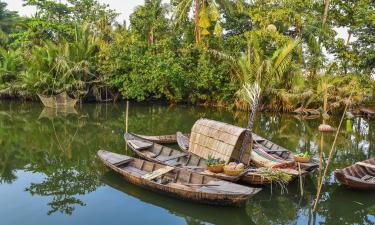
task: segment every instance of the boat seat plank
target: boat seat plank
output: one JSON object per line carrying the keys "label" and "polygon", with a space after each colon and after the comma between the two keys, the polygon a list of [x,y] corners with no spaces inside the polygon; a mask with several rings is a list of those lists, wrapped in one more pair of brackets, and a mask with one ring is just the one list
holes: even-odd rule
{"label": "boat seat plank", "polygon": [[162,162],[164,162],[175,159],[189,155],[185,153],[181,153],[179,154],[178,154],[162,158],[161,156],[160,159]]}
{"label": "boat seat plank", "polygon": [[146,151],[142,151],[142,152],[146,157],[153,158],[154,158],[158,155],[153,152],[145,150]]}
{"label": "boat seat plank", "polygon": [[122,163],[122,162],[129,161],[129,162],[133,160],[133,158],[127,156],[114,153],[109,153],[105,154],[104,152],[103,156],[103,160],[104,159],[109,163],[113,165],[118,165]]}
{"label": "boat seat plank", "polygon": [[204,186],[198,189],[198,191],[212,193],[218,193],[237,194],[248,194],[252,192],[252,188],[247,187],[245,186],[232,183],[224,181],[218,180],[215,180],[207,182],[207,186]]}
{"label": "boat seat plank", "polygon": [[375,169],[375,165],[369,164],[370,163],[361,162],[357,162],[356,164],[361,166],[368,167],[374,169]]}
{"label": "boat seat plank", "polygon": [[165,166],[165,167],[158,169],[150,173],[143,175],[142,178],[148,180],[152,180],[156,178],[173,170],[174,168],[169,166]]}
{"label": "boat seat plank", "polygon": [[177,167],[179,167],[183,165],[179,162],[170,162],[172,163],[166,163],[170,166]]}
{"label": "boat seat plank", "polygon": [[129,167],[131,166],[123,168],[124,171],[128,171],[127,172],[132,174],[133,175],[140,177],[146,174],[147,174],[147,172],[136,168],[134,167]]}
{"label": "boat seat plank", "polygon": [[115,166],[118,166],[126,164],[134,160],[131,158],[127,158],[129,159],[125,159],[116,163],[112,164]]}
{"label": "boat seat plank", "polygon": [[146,149],[152,147],[153,145],[152,143],[139,140],[128,140],[128,144],[131,145],[134,149],[139,150]]}

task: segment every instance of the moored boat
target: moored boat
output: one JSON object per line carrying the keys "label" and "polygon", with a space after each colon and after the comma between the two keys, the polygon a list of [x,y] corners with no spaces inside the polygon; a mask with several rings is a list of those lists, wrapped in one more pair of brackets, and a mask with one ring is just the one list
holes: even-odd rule
{"label": "moored boat", "polygon": [[[255,168],[249,169],[245,176],[230,176],[223,173],[213,173],[208,171],[204,158],[188,152],[182,152],[169,147],[165,146],[145,140],[141,138],[136,135],[129,133],[125,133],[124,137],[129,146],[131,150],[139,156],[149,161],[171,166],[176,167],[180,167],[192,170],[198,173],[211,176],[225,180],[234,182],[239,180],[247,184],[258,185],[263,185],[268,184],[272,182],[272,180],[268,179],[267,176],[268,171],[263,170]],[[279,169],[278,171],[287,173],[293,176],[296,176],[296,172],[289,169]]]}
{"label": "moored boat", "polygon": [[[295,153],[280,146],[252,132],[253,145],[252,160],[256,166],[261,167],[268,167],[269,164],[273,165],[280,164],[289,165],[287,164],[294,165],[294,159]],[[183,135],[182,133],[178,132],[177,138],[177,142],[179,146],[183,151],[188,150],[189,146],[189,137]],[[301,169],[309,172],[314,170],[318,167],[318,163],[316,159],[311,159],[310,162],[300,163]]]}
{"label": "moored boat", "polygon": [[99,150],[97,154],[106,166],[123,176],[123,178],[132,184],[168,195],[182,199],[203,203],[215,205],[236,206],[240,206],[245,204],[249,198],[257,193],[262,189],[248,187],[217,179],[212,177],[193,172],[186,169],[172,167],[152,162],[134,158],[128,156],[110,152],[103,150]]}
{"label": "moored boat", "polygon": [[375,190],[375,157],[374,157],[367,160],[359,162],[345,168],[337,170],[334,173],[337,180],[342,184],[346,186],[354,189],[369,190]]}

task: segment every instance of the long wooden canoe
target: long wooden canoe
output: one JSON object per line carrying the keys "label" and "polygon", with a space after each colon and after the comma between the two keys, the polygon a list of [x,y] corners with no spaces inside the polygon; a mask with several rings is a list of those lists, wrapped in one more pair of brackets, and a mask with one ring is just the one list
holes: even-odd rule
{"label": "long wooden canoe", "polygon": [[248,187],[217,179],[212,177],[199,174],[186,169],[176,168],[139,159],[133,158],[128,156],[110,152],[103,150],[99,150],[97,154],[104,164],[116,172],[122,175],[124,179],[133,184],[141,187],[186,200],[215,205],[234,206],[240,206],[245,204],[249,198],[257,193],[262,189]]}
{"label": "long wooden canoe", "polygon": [[[164,135],[157,135],[153,136],[147,135],[134,134],[137,135],[137,136],[149,141],[160,144],[173,144],[177,142],[177,136],[176,134]],[[189,141],[190,134],[183,134],[183,136],[188,138]]]}
{"label": "long wooden canoe", "polygon": [[334,173],[337,180],[342,184],[346,186],[354,189],[369,190],[375,190],[375,157],[374,157],[367,160],[360,162],[358,162],[350,166],[343,169],[337,170]]}
{"label": "long wooden canoe", "polygon": [[[252,158],[254,164],[258,167],[268,167],[267,163],[268,164],[273,164],[282,163],[286,164],[291,163],[289,164],[294,164],[294,159],[295,153],[292,152],[252,132],[252,136],[254,144],[253,155],[255,153],[257,157]],[[186,151],[188,148],[189,138],[181,133],[179,131],[177,137],[177,142],[182,150]],[[317,160],[313,159],[307,163],[300,163],[301,169],[309,172],[315,170],[319,165]]]}
{"label": "long wooden canoe", "polygon": [[[201,174],[215,177],[221,179],[234,182],[239,181],[239,180],[247,184],[256,185],[263,185],[270,184],[272,181],[266,178],[262,169],[253,168],[244,176],[239,177],[233,176],[229,176],[223,173],[212,173],[207,170],[207,166],[204,161],[204,159],[194,154],[187,152],[182,152],[169,147],[165,146],[145,140],[141,138],[136,135],[129,133],[125,133],[124,138],[132,151],[142,158],[154,162],[170,166],[186,168],[193,171]],[[278,169],[282,172],[289,174],[294,178],[299,175],[298,171],[291,169]],[[302,175],[306,173],[303,169],[302,171]]]}

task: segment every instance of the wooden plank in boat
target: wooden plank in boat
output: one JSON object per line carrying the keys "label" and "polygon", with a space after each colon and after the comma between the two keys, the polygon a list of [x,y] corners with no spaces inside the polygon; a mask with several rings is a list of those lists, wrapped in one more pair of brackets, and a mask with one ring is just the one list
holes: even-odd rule
{"label": "wooden plank in boat", "polygon": [[369,164],[370,163],[361,162],[357,162],[356,164],[361,166],[368,167],[374,169],[375,169],[375,165]]}
{"label": "wooden plank in boat", "polygon": [[183,166],[183,168],[192,169],[206,169],[206,167],[200,166]]}
{"label": "wooden plank in boat", "polygon": [[189,155],[185,153],[180,153],[182,154],[178,154],[163,158],[160,157],[160,159],[163,163],[164,162],[178,158]]}
{"label": "wooden plank in boat", "polygon": [[[236,184],[229,182],[218,180],[209,181],[209,182],[206,184],[211,186],[205,186],[198,189],[199,191],[213,193],[219,193],[238,194],[248,194],[250,193],[252,189],[248,187]],[[212,185],[214,185],[216,186],[212,186]]]}
{"label": "wooden plank in boat", "polygon": [[218,185],[216,186],[206,186],[199,188],[199,191],[205,192],[216,193],[220,193],[235,194],[233,193],[240,194],[247,194],[249,193],[251,189],[248,187],[236,184],[229,182],[217,180],[213,181],[210,181],[206,184],[211,185]]}
{"label": "wooden plank in boat", "polygon": [[169,166],[165,166],[165,167],[159,169],[147,174],[143,175],[142,178],[148,180],[152,180],[160,176],[173,170],[174,168]]}
{"label": "wooden plank in boat", "polygon": [[152,143],[138,140],[128,140],[128,144],[132,146],[134,149],[139,150],[146,149],[152,147],[153,144]]}
{"label": "wooden plank in boat", "polygon": [[147,151],[142,151],[143,154],[147,157],[152,158],[154,158],[158,155],[154,153],[155,152]]}
{"label": "wooden plank in boat", "polygon": [[194,187],[195,186],[199,187],[204,186],[220,186],[220,184],[198,184],[186,183],[182,183],[182,185],[190,186]]}
{"label": "wooden plank in boat", "polygon": [[124,162],[129,161],[129,162],[133,160],[133,158],[127,156],[114,153],[108,152],[103,152],[102,155],[103,159],[104,159],[108,162],[113,165],[118,165],[123,163]]}
{"label": "wooden plank in boat", "polygon": [[129,159],[125,159],[116,163],[112,164],[115,166],[118,166],[126,164],[134,160],[131,158],[127,158]]}

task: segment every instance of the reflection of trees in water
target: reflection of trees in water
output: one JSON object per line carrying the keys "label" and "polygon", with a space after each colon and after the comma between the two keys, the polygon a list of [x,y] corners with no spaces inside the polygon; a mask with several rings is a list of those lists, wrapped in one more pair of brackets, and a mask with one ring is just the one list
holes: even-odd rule
{"label": "reflection of trees in water", "polygon": [[[25,189],[34,195],[51,196],[50,213],[58,212],[72,214],[75,208],[86,205],[79,196],[95,190],[101,183],[99,179],[103,166],[96,158],[96,151],[100,148],[118,152],[124,152],[124,143],[122,135],[125,129],[125,105],[86,105],[79,110],[79,115],[69,114],[62,116],[53,117],[53,121],[47,118],[38,119],[42,108],[37,105],[26,104],[8,105],[0,104],[0,182],[10,183],[17,179],[14,171],[21,169],[45,174],[45,179],[39,183],[33,183]],[[179,216],[183,216],[189,224],[198,224],[204,221],[225,221],[229,224],[244,224],[252,220],[260,224],[291,223],[299,219],[299,215],[306,214],[314,197],[315,191],[305,191],[305,202],[299,203],[299,190],[293,190],[293,185],[288,187],[289,193],[283,196],[274,193],[271,199],[267,189],[251,200],[246,213],[228,210],[218,216],[216,208],[194,207],[187,209],[187,203],[175,201],[164,203],[159,197],[143,192],[135,197],[167,209]],[[196,119],[203,117],[226,122],[244,127],[249,116],[245,113],[239,113],[235,116],[226,110],[198,107],[190,107],[131,104],[129,110],[129,131],[148,134],[158,134],[173,133],[178,130],[189,132]],[[289,149],[299,151],[311,150],[317,157],[320,136],[318,129],[320,119],[305,120],[286,115],[259,113],[256,121],[255,132]],[[353,132],[341,132],[338,142],[336,155],[332,163],[332,168],[341,168],[374,155],[375,121],[356,117],[352,122]],[[347,204],[350,210],[356,195],[351,196],[348,201],[343,203],[340,199],[346,196],[334,197],[333,189],[337,186],[331,174],[318,210],[318,215],[332,223],[336,222],[331,214],[336,204]],[[354,215],[352,221],[346,214],[336,213],[346,220],[361,224],[368,220],[365,216],[373,213],[371,205]],[[326,133],[324,139],[324,147],[330,146],[335,133]],[[306,180],[305,185],[313,189],[313,182]],[[330,124],[338,124],[338,119],[332,118]],[[122,181],[119,186],[125,186]],[[330,149],[325,149],[326,154]]]}
{"label": "reflection of trees in water", "polygon": [[49,215],[55,212],[65,213],[71,215],[75,209],[74,205],[85,206],[85,203],[76,197],[76,195],[83,195],[93,191],[99,186],[99,182],[95,174],[89,174],[81,172],[71,169],[62,168],[60,169],[56,169],[53,173],[48,175],[45,180],[41,183],[32,183],[29,188],[24,189],[29,192],[33,195],[48,196],[52,196],[52,201],[47,204],[52,208],[48,213]]}
{"label": "reflection of trees in water", "polygon": [[318,206],[318,211],[320,215],[325,219],[321,224],[375,224],[375,222],[369,218],[369,215],[374,215],[375,205],[375,193],[366,191],[362,192],[348,189],[344,187],[336,185],[331,185],[326,187],[327,191],[331,194],[326,194],[322,199]]}
{"label": "reflection of trees in water", "polygon": [[59,114],[50,114],[44,110],[44,115],[53,115],[54,117],[41,118],[38,120],[37,112],[41,112],[37,107],[30,105],[28,110],[25,110],[21,104],[7,111],[10,116],[4,116],[0,113],[0,120],[2,124],[0,128],[0,142],[4,143],[2,151],[0,151],[0,177],[2,181],[13,182],[16,178],[13,173],[17,169],[25,169],[31,172],[37,172],[45,174],[45,178],[43,182],[39,183],[33,183],[25,189],[33,195],[47,196],[51,196],[52,200],[48,205],[52,208],[47,214],[58,212],[70,214],[74,211],[75,205],[85,206],[84,204],[77,196],[82,195],[95,190],[100,184],[98,177],[100,164],[94,163],[96,159],[95,155],[96,149],[87,141],[92,132],[83,132],[83,130],[90,129],[87,124],[84,117],[71,116],[66,113],[64,117]]}

